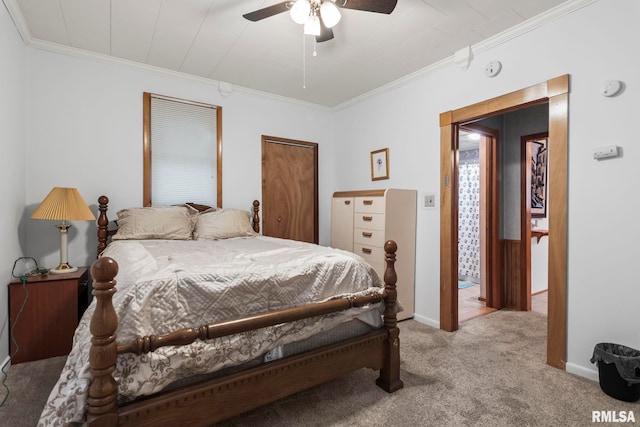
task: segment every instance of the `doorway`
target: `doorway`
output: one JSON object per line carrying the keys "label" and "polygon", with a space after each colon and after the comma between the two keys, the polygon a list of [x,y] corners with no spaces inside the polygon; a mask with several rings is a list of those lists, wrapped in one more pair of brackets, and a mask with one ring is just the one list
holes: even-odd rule
{"label": "doorway", "polygon": [[497,130],[474,123],[457,125],[457,149],[458,167],[457,179],[458,211],[457,215],[458,223],[458,267],[457,296],[458,323],[491,312],[501,308],[499,272],[499,255],[497,251],[499,239],[499,216],[498,163],[497,158],[499,134]]}
{"label": "doorway", "polygon": [[565,370],[566,356],[566,293],[567,271],[567,194],[568,110],[569,76],[564,75],[518,91],[455,110],[440,114],[441,141],[440,281],[440,328],[451,332],[458,328],[457,298],[457,241],[457,187],[455,180],[457,169],[457,128],[461,124],[542,103],[549,103],[549,157],[553,159],[549,166],[549,198],[554,201],[549,208],[549,258],[548,285],[548,303],[547,364]]}
{"label": "doorway", "polygon": [[[522,296],[518,302],[518,310],[532,310],[532,293],[541,294],[547,281],[544,277],[548,268],[548,260],[540,259],[547,242],[541,238],[548,236],[548,222],[546,212],[550,201],[547,194],[548,170],[548,132],[521,136],[521,206],[521,271],[520,275],[523,282],[520,287]],[[535,255],[536,263],[532,266],[533,255]],[[535,242],[531,239],[535,237]]]}
{"label": "doorway", "polygon": [[316,143],[266,136],[262,136],[262,208],[263,234],[267,236],[289,239],[318,244],[318,147]]}

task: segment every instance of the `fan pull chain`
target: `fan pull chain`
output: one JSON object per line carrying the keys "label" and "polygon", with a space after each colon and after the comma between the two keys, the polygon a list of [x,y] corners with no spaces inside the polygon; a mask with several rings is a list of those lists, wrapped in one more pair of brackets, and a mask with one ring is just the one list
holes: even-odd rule
{"label": "fan pull chain", "polygon": [[316,47],[317,41],[316,43],[316,38],[314,35],[313,40],[313,57],[316,57],[317,55]]}
{"label": "fan pull chain", "polygon": [[305,36],[303,32],[302,36],[303,46],[303,89],[306,89],[306,49]]}

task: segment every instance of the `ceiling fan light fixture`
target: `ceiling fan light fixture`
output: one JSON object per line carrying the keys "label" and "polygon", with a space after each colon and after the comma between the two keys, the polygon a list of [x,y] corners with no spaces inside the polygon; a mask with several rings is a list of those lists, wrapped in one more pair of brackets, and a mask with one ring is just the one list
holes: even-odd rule
{"label": "ceiling fan light fixture", "polygon": [[332,28],[337,25],[341,18],[340,12],[335,4],[332,0],[325,0],[322,4],[320,8],[320,12],[322,19],[324,23],[327,28]]}
{"label": "ceiling fan light fixture", "polygon": [[290,14],[294,22],[298,24],[306,24],[310,18],[311,6],[310,2],[307,0],[297,0],[293,5],[290,10]]}
{"label": "ceiling fan light fixture", "polygon": [[307,35],[319,36],[321,32],[320,20],[317,15],[313,15],[308,17],[308,19],[304,25],[304,34]]}

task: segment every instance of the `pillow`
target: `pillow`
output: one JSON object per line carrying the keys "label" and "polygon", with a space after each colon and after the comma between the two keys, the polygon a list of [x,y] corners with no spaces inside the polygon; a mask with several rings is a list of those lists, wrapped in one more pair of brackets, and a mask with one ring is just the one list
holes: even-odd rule
{"label": "pillow", "polygon": [[118,220],[117,219],[118,229],[112,240],[118,240],[137,239],[135,240],[154,239],[181,240],[190,240],[192,237],[192,231],[195,218],[194,211],[192,208],[184,206],[171,206],[167,207],[148,207],[124,209],[117,212]]}
{"label": "pillow", "polygon": [[200,240],[210,240],[223,239],[235,237],[252,236],[257,234],[251,226],[251,214],[247,211],[236,209],[220,209],[212,212],[201,213],[197,217],[194,233],[194,238]]}

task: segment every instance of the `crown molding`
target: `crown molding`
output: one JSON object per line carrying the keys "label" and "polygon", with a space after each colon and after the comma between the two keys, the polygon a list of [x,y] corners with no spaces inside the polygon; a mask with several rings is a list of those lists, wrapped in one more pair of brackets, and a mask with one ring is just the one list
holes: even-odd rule
{"label": "crown molding", "polygon": [[[77,57],[121,64],[168,76],[177,77],[215,86],[219,85],[220,81],[170,70],[133,61],[96,53],[33,38],[27,26],[23,16],[15,0],[2,0],[18,31],[25,44],[35,48]],[[444,59],[401,78],[334,106],[327,106],[274,94],[267,92],[234,85],[234,92],[239,92],[251,95],[299,105],[309,108],[319,109],[325,111],[338,111],[359,103],[368,98],[397,88],[423,77],[437,69],[448,66],[454,62],[454,55]],[[471,46],[471,52],[475,54],[482,53],[540,27],[554,20],[594,3],[600,0],[569,0],[559,5],[483,41]]]}
{"label": "crown molding", "polygon": [[570,14],[600,0],[570,0],[529,19],[513,27],[487,39],[475,44],[473,48],[474,52],[481,53],[511,40],[538,28],[563,16]]}
{"label": "crown molding", "polygon": [[27,45],[31,42],[32,38],[30,31],[18,6],[15,0],[2,0],[5,7],[24,43]]}
{"label": "crown molding", "polygon": [[[500,45],[538,28],[556,19],[574,12],[600,0],[570,0],[540,14],[483,41],[471,46],[471,52],[475,55],[489,50]],[[408,75],[332,107],[332,111],[338,111],[349,107],[359,103],[366,99],[375,95],[390,91],[414,81],[440,68],[455,63],[455,56],[451,56]]]}
{"label": "crown molding", "polygon": [[[74,57],[119,64],[175,78],[185,79],[213,86],[219,89],[220,83],[227,84],[227,82],[222,82],[208,78],[202,77],[141,63],[112,56],[88,51],[77,48],[33,38],[16,0],[2,0],[8,13],[25,45],[33,48]],[[323,111],[331,111],[331,107],[315,103],[309,102],[233,84],[233,91],[249,95],[302,106]]]}
{"label": "crown molding", "polygon": [[[28,46],[33,48],[74,57],[97,61],[110,63],[114,63],[154,73],[160,75],[192,81],[212,86],[217,93],[219,87],[220,81],[209,78],[198,76],[125,59],[72,47],[38,39],[32,38]],[[310,108],[330,111],[329,107],[254,89],[244,87],[233,84],[233,92],[243,93],[253,96],[271,99],[277,101],[291,103]]]}

